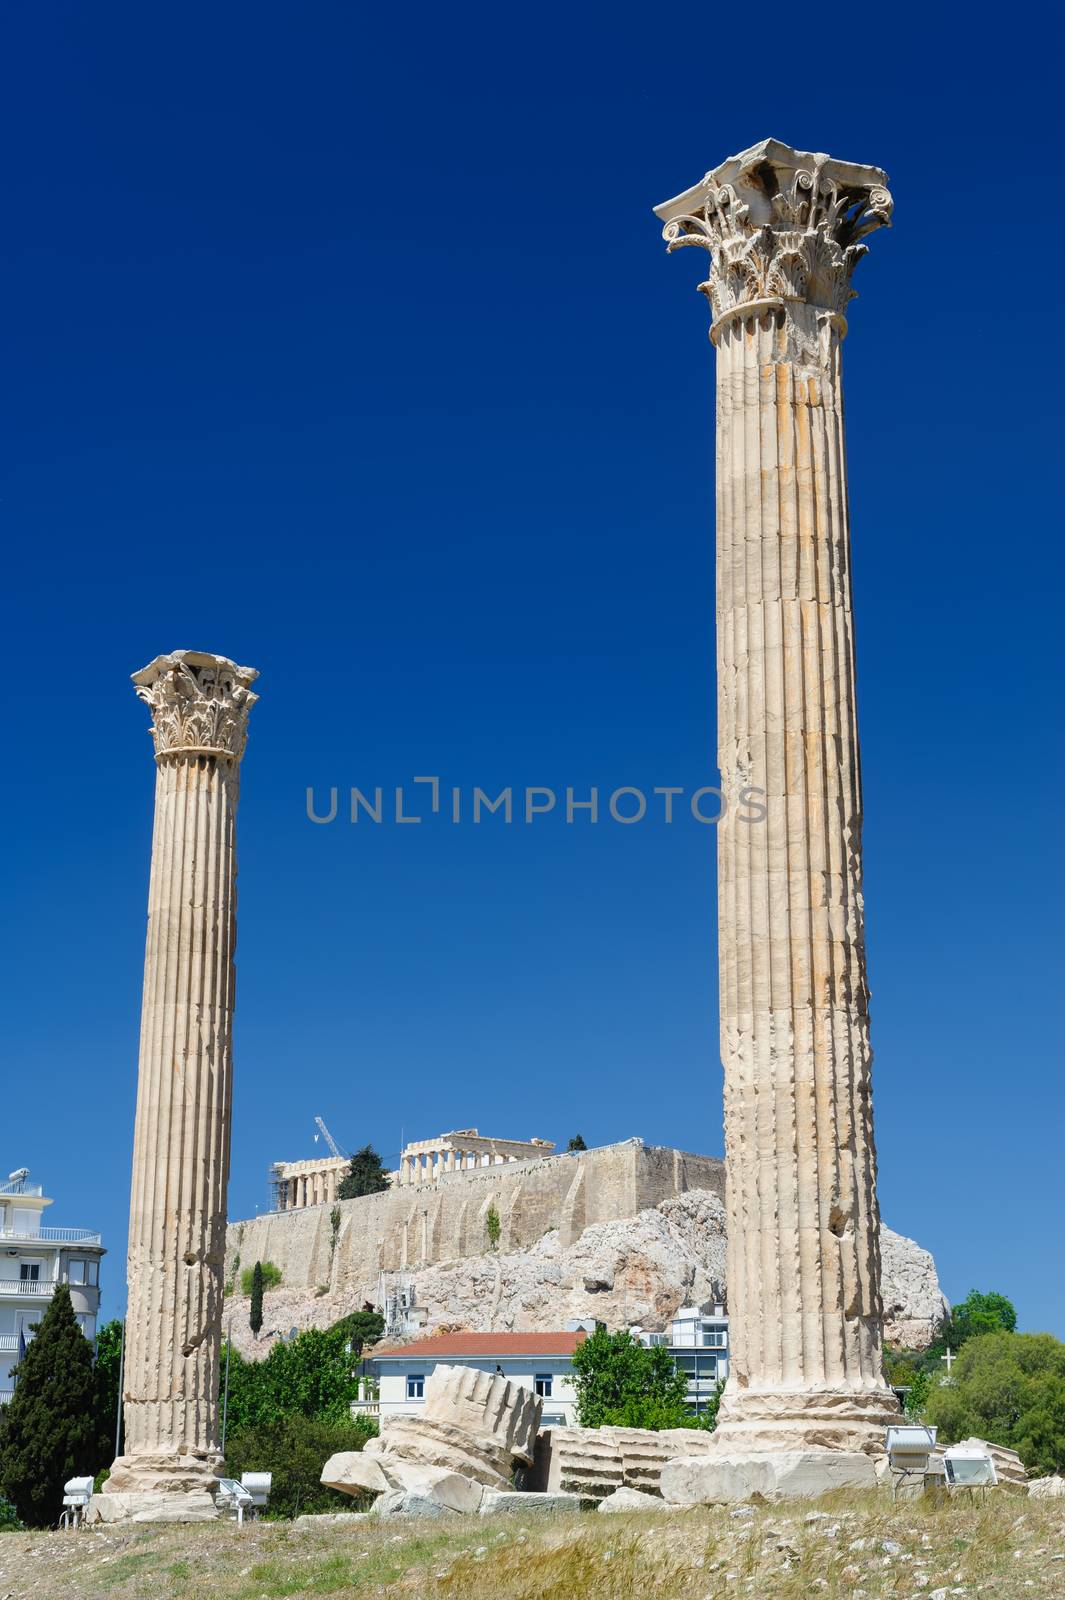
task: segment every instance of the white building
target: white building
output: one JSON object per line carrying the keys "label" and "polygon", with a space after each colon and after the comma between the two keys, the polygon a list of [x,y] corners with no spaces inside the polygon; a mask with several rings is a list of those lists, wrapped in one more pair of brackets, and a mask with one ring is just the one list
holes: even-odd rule
{"label": "white building", "polygon": [[647,1346],[663,1346],[668,1349],[677,1370],[684,1372],[688,1380],[686,1399],[688,1406],[697,1413],[704,1410],[718,1383],[728,1377],[729,1357],[728,1319],[721,1305],[715,1305],[711,1314],[697,1307],[681,1307],[672,1319],[667,1333],[647,1333],[640,1329],[631,1330]]}
{"label": "white building", "polygon": [[0,1405],[10,1401],[13,1391],[12,1368],[17,1364],[22,1342],[29,1343],[59,1282],[68,1284],[75,1316],[87,1338],[95,1340],[99,1297],[99,1266],[104,1250],[99,1233],[83,1228],[58,1227],[42,1224],[44,1209],[53,1203],[40,1186],[28,1183],[28,1169],[18,1169],[0,1188]]}
{"label": "white building", "polygon": [[390,1415],[417,1415],[424,1403],[425,1381],[439,1362],[499,1373],[541,1397],[543,1403],[542,1426],[575,1425],[576,1398],[573,1387],[572,1354],[587,1335],[583,1330],[536,1333],[457,1333],[434,1336],[399,1346],[376,1348],[364,1359],[363,1370],[369,1380],[364,1400],[355,1404],[354,1411],[379,1415],[383,1422]]}

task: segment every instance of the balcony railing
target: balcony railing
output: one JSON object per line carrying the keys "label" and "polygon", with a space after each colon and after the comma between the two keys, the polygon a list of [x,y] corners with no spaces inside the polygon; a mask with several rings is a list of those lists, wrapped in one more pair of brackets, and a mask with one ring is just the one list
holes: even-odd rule
{"label": "balcony railing", "polygon": [[19,1339],[18,1335],[12,1334],[2,1334],[0,1337],[0,1352],[7,1352],[18,1351],[19,1347]]}
{"label": "balcony railing", "polygon": [[50,1280],[28,1280],[0,1278],[0,1298],[10,1295],[38,1297],[50,1297],[54,1293],[55,1283]]}
{"label": "balcony railing", "polygon": [[43,1226],[34,1232],[17,1227],[0,1229],[0,1241],[8,1239],[31,1241],[38,1240],[44,1242],[75,1243],[89,1245],[101,1245],[101,1232],[80,1228],[66,1228]]}

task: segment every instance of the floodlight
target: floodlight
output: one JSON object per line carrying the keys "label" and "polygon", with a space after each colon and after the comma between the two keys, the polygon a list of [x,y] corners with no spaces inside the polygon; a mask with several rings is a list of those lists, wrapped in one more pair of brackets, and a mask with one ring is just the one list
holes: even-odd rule
{"label": "floodlight", "polygon": [[241,1485],[250,1496],[252,1505],[258,1508],[263,1508],[267,1505],[272,1482],[272,1473],[266,1472],[244,1472],[241,1477]]}
{"label": "floodlight", "polygon": [[993,1460],[987,1451],[973,1446],[953,1446],[944,1451],[944,1465],[947,1482],[951,1488],[968,1488],[985,1487],[997,1484],[997,1476]]}

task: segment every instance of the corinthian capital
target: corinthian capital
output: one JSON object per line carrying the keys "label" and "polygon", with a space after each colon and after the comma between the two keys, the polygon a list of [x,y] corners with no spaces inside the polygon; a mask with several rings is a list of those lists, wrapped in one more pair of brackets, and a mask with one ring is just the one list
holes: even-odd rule
{"label": "corinthian capital", "polygon": [[655,208],[669,251],[694,244],[711,253],[711,277],[699,287],[710,299],[715,322],[744,305],[767,300],[799,302],[839,315],[855,293],[850,282],[855,264],[867,251],[863,238],[880,226],[889,226],[893,204],[885,173],[877,168],[839,161],[822,154],[799,152],[774,140],[766,140],[715,167],[694,187]]}
{"label": "corinthian capital", "polygon": [[157,759],[169,755],[208,755],[239,762],[246,745],[248,713],[258,698],[249,688],[259,673],[254,669],[238,666],[228,658],[206,653],[183,650],[160,656],[132,677],[138,697],[148,705],[153,717],[152,731]]}

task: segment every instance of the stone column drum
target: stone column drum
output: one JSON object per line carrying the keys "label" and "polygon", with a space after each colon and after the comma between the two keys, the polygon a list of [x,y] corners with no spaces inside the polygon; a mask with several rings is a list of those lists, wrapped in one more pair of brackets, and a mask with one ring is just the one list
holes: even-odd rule
{"label": "stone column drum", "polygon": [[104,1490],[111,1495],[199,1498],[210,1515],[209,1495],[221,1464],[218,1391],[232,1086],[232,1025],[235,993],[236,887],[235,816],[255,671],[214,655],[180,650],[158,658],[133,678],[137,694],[151,709],[157,770],[131,1195],[124,1389],[125,1453],[115,1463]]}
{"label": "stone column drum", "polygon": [[[882,1376],[880,1266],[862,891],[862,820],[841,364],[853,267],[866,251],[865,236],[890,222],[892,203],[882,171],[796,151],[771,139],[723,163],[685,194],[656,208],[670,250],[694,244],[710,253],[711,338],[717,350],[717,640],[719,768],[729,807],[717,830],[721,1044],[724,1067],[731,1362],[714,1447],[721,1452],[826,1449],[877,1454],[897,1405]],[[744,806],[744,789],[763,791]]]}

